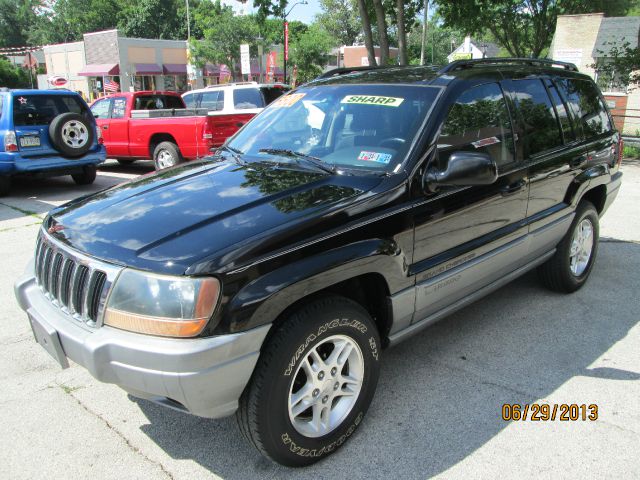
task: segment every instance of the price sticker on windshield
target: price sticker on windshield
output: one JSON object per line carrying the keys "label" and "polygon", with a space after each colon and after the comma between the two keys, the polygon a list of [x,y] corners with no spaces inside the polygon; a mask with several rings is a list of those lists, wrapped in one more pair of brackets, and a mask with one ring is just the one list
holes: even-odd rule
{"label": "price sticker on windshield", "polygon": [[401,105],[404,100],[403,98],[395,97],[378,96],[362,95],[348,95],[342,99],[341,104],[351,104],[374,105],[393,107],[397,107]]}
{"label": "price sticker on windshield", "polygon": [[288,108],[292,106],[306,95],[303,93],[299,93],[295,94],[291,94],[282,96],[272,103],[272,106],[278,108]]}

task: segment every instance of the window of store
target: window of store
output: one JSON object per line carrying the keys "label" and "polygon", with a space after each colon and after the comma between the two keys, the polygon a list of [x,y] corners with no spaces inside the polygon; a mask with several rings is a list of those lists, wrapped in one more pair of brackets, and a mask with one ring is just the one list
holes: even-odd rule
{"label": "window of store", "polygon": [[155,78],[152,76],[133,76],[133,83],[135,91],[150,90],[156,90],[155,83]]}

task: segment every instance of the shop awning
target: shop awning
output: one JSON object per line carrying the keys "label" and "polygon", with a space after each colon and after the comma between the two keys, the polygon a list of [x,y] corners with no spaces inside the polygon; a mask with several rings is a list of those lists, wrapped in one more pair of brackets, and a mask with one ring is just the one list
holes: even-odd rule
{"label": "shop awning", "polygon": [[163,69],[159,65],[155,64],[138,63],[134,65],[135,75],[163,75]]}
{"label": "shop awning", "polygon": [[230,75],[230,70],[226,65],[222,64],[223,65],[206,64],[204,68],[203,67],[203,72],[204,76],[213,76]]}
{"label": "shop awning", "polygon": [[119,75],[119,64],[89,64],[84,67],[78,74],[80,76],[94,76],[98,77],[105,76],[110,76]]}
{"label": "shop awning", "polygon": [[187,65],[183,64],[164,64],[163,67],[163,71],[165,75],[186,75],[187,73]]}

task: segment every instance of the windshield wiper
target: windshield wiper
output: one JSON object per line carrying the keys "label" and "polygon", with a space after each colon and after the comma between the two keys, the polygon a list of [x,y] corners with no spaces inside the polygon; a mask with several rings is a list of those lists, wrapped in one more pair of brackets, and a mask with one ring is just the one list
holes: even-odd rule
{"label": "windshield wiper", "polygon": [[246,166],[247,162],[240,157],[242,156],[240,156],[242,152],[232,147],[225,145],[221,145],[223,146],[218,147],[218,150],[223,150],[229,152],[234,160],[240,165],[242,166]]}
{"label": "windshield wiper", "polygon": [[295,158],[297,160],[301,159],[306,161],[311,164],[318,169],[333,175],[337,174],[335,167],[331,167],[318,158],[313,156],[287,149],[263,148],[258,151],[264,153],[275,155],[281,155]]}

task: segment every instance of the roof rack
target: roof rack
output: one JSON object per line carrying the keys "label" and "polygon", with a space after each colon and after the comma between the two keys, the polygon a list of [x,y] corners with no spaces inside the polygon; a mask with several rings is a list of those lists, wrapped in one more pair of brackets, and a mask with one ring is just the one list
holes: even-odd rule
{"label": "roof rack", "polygon": [[231,82],[220,84],[209,85],[204,88],[215,88],[228,86],[249,85],[257,85],[257,82],[253,81],[240,81],[238,82]]}
{"label": "roof rack", "polygon": [[485,59],[462,60],[453,61],[439,70],[439,74],[473,67],[477,65],[505,64],[514,65],[547,66],[553,67],[556,66],[564,68],[565,70],[578,72],[578,69],[576,65],[572,63],[549,59],[529,58],[483,58]]}
{"label": "roof rack", "polygon": [[318,76],[315,80],[322,79],[331,78],[337,76],[366,71],[376,70],[388,68],[393,66],[361,66],[357,67],[341,67],[330,70]]}

